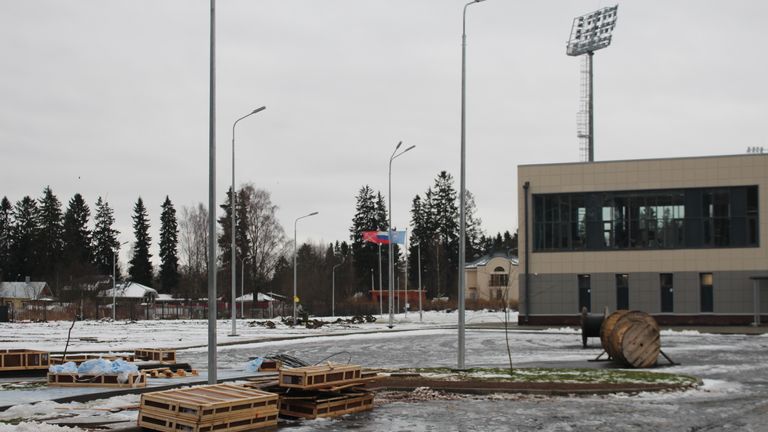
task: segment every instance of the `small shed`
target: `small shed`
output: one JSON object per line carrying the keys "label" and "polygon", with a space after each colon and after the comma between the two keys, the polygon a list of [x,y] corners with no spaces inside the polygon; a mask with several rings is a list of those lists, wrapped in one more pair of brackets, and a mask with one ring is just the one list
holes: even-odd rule
{"label": "small shed", "polygon": [[46,282],[36,282],[26,281],[24,282],[0,282],[0,305],[8,306],[12,310],[19,310],[29,305],[52,301],[52,291]]}

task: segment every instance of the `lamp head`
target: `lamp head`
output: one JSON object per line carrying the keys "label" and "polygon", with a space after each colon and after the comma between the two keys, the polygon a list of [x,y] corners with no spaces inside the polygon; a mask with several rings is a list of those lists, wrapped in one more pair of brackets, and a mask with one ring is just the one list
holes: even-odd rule
{"label": "lamp head", "polygon": [[396,150],[400,148],[402,144],[402,141],[400,141],[397,145],[395,149]]}
{"label": "lamp head", "polygon": [[255,114],[266,109],[266,106],[262,106],[252,111],[251,114]]}
{"label": "lamp head", "polygon": [[313,216],[318,214],[320,213],[316,211],[311,213],[307,216]]}

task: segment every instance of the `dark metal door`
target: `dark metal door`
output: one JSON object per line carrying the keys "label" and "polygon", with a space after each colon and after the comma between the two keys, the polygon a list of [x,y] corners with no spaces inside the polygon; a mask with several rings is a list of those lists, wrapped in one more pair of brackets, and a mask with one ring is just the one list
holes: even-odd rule
{"label": "dark metal door", "polygon": [[586,307],[587,311],[591,313],[591,279],[590,275],[578,275],[579,302],[579,311],[581,311]]}

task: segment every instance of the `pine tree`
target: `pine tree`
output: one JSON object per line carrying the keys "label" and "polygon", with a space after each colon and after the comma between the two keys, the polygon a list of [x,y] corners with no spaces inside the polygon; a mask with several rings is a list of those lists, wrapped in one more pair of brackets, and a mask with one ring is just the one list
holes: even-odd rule
{"label": "pine tree", "polygon": [[133,256],[129,263],[129,274],[133,282],[148,286],[152,286],[153,274],[153,268],[150,259],[152,255],[148,252],[151,244],[151,238],[149,234],[149,218],[141,197],[139,197],[134,207],[133,224],[135,239],[133,250]]}
{"label": "pine tree", "polygon": [[[356,211],[350,229],[350,237],[353,260],[354,278],[357,286],[368,286],[371,269],[378,269],[378,259],[379,245],[362,241],[362,235],[363,231],[373,231],[386,230],[386,212],[380,192],[377,197],[369,186],[365,185],[360,189],[356,198]],[[385,261],[386,249],[382,246],[382,267],[383,279],[386,283]]]}
{"label": "pine tree", "polygon": [[13,208],[7,197],[3,197],[0,201],[0,281],[12,279],[11,272],[11,264],[10,260],[11,254],[12,237],[13,217]]}
{"label": "pine tree", "polygon": [[94,254],[94,264],[99,274],[104,275],[112,274],[114,262],[115,279],[119,279],[121,273],[115,256],[119,251],[120,245],[118,239],[119,231],[113,228],[115,221],[113,209],[109,206],[108,202],[99,197],[96,203],[95,226],[93,234]]}
{"label": "pine tree", "polygon": [[92,234],[88,227],[90,215],[90,209],[81,195],[77,192],[70,201],[64,215],[63,230],[64,261],[66,264],[68,271],[70,277],[78,277],[87,275],[92,270],[90,265],[93,257]]}
{"label": "pine tree", "polygon": [[23,199],[17,202],[14,208],[13,217],[14,222],[11,229],[10,260],[10,279],[17,280],[27,276],[36,278],[37,274],[35,273],[38,268],[38,255],[36,249],[38,235],[40,230],[38,209],[36,201],[29,196],[25,196]]}
{"label": "pine tree", "polygon": [[63,214],[61,208],[61,203],[48,185],[43,191],[43,195],[39,201],[40,232],[38,238],[37,250],[39,251],[41,261],[40,263],[43,276],[49,283],[52,287],[55,279],[55,273],[60,267],[64,251],[63,230]]}
{"label": "pine tree", "polygon": [[457,194],[453,186],[453,177],[445,171],[441,171],[435,180],[430,207],[431,215],[434,219],[434,226],[437,239],[436,250],[437,294],[445,295],[449,293],[455,293],[457,288],[458,272],[458,240],[459,236]]}
{"label": "pine tree", "polygon": [[175,293],[178,291],[180,276],[178,269],[178,225],[176,215],[176,210],[167,195],[162,207],[160,235],[160,250],[161,266],[159,274],[160,284],[161,291],[165,293]]}

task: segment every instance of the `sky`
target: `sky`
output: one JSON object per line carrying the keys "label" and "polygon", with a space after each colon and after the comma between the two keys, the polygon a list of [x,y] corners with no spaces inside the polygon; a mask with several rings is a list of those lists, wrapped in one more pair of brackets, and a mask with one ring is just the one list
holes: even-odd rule
{"label": "sky", "polygon": [[[394,161],[392,172],[392,223],[400,229],[408,224],[411,200],[431,186],[440,170],[452,173],[459,188],[460,144],[461,17],[463,0],[219,0],[216,4],[216,114],[217,202],[221,202],[231,182],[232,123],[260,105],[268,109],[238,123],[236,134],[236,184],[250,182],[269,191],[289,239],[296,218],[316,210],[319,215],[298,222],[298,242],[326,243],[348,239],[357,191],[366,184],[387,196],[388,160],[398,141],[417,147]],[[100,195],[114,208],[121,241],[133,241],[130,215],[139,195],[149,210],[152,238],[157,243],[161,205],[167,194],[178,208],[208,202],[209,29],[210,3],[204,0],[0,0],[0,194],[14,202],[26,195],[38,197],[48,184],[64,203],[79,191],[93,209]],[[729,2],[692,0],[671,2],[630,0],[620,3],[612,46],[595,53],[595,160],[742,154],[751,146],[767,147],[768,59],[766,55],[768,3],[757,0]],[[531,1],[489,0],[469,7],[467,17],[467,188],[474,193],[479,217],[487,234],[517,229],[517,165],[577,161],[581,158],[576,133],[581,60],[564,54],[573,18],[616,2],[563,0]]]}

